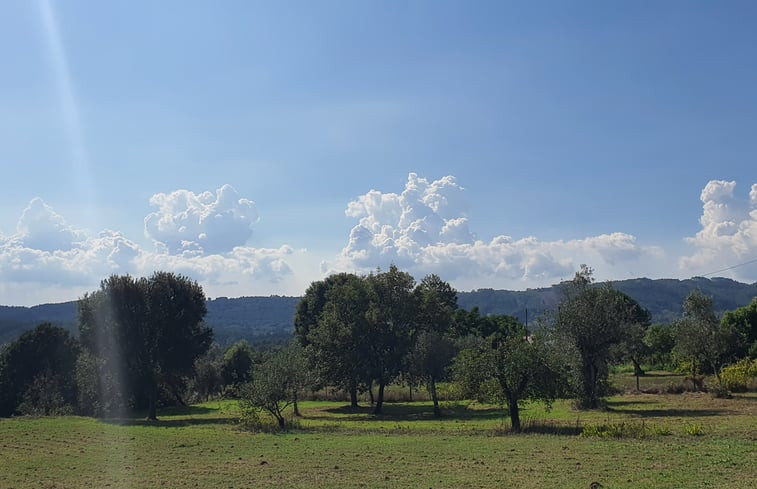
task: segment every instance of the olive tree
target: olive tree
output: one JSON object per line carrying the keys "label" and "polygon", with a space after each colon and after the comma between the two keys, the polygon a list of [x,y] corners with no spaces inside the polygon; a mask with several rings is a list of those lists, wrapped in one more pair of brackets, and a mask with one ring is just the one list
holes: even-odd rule
{"label": "olive tree", "polygon": [[683,305],[683,317],[674,322],[675,347],[674,351],[681,358],[690,363],[692,377],[696,377],[697,373],[705,369],[715,374],[720,384],[720,372],[727,350],[727,338],[714,311],[712,298],[699,290],[694,290],[685,299]]}
{"label": "olive tree", "polygon": [[555,334],[565,347],[573,351],[572,360],[573,384],[579,407],[594,409],[599,407],[600,399],[606,392],[609,370],[608,366],[612,347],[622,341],[626,330],[633,325],[649,323],[649,313],[633,299],[608,284],[598,285],[593,284],[592,269],[583,264],[573,280],[564,284],[565,298],[559,303],[555,318]]}
{"label": "olive tree", "polygon": [[286,426],[285,411],[292,405],[295,409],[294,415],[299,415],[296,409],[299,393],[311,384],[312,377],[307,365],[302,346],[295,341],[286,347],[274,353],[251,372],[251,380],[239,388],[240,400],[240,406],[246,416],[257,419],[257,413],[264,411],[271,415],[276,421],[279,428],[283,430]]}
{"label": "olive tree", "polygon": [[208,350],[212,339],[212,330],[204,325],[203,320],[206,313],[205,296],[200,286],[186,277],[166,272],[156,272],[149,278],[134,278],[130,276],[112,276],[102,282],[99,290],[85,296],[78,302],[78,317],[81,342],[92,360],[89,364],[99,380],[118,385],[117,395],[134,406],[147,408],[147,419],[155,420],[159,389],[164,386],[178,393],[178,385],[193,372],[195,360]]}
{"label": "olive tree", "polygon": [[553,367],[547,344],[541,336],[527,336],[524,327],[522,332],[508,337],[491,337],[480,342],[477,347],[464,350],[456,357],[453,368],[455,378],[462,387],[466,395],[506,404],[513,432],[521,431],[520,414],[520,403],[526,400],[551,402],[558,393],[560,385],[560,376],[557,369]]}

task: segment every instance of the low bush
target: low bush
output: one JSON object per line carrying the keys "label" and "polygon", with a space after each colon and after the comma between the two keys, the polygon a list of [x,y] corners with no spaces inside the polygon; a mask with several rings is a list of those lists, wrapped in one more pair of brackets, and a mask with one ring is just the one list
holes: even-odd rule
{"label": "low bush", "polygon": [[745,392],[751,388],[754,389],[757,387],[757,360],[743,359],[735,364],[723,368],[721,372],[721,381],[724,388],[732,392]]}
{"label": "low bush", "polygon": [[698,423],[686,423],[684,427],[684,433],[690,436],[700,436],[704,434],[703,425]]}
{"label": "low bush", "polygon": [[290,415],[285,418],[285,427],[282,429],[276,420],[259,409],[240,403],[241,414],[239,418],[239,424],[242,429],[255,433],[275,433],[291,429],[297,429],[301,427],[300,420]]}

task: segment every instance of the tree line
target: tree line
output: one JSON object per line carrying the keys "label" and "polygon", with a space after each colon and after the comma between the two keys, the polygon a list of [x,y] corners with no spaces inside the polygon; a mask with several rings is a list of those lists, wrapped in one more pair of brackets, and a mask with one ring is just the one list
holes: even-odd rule
{"label": "tree line", "polygon": [[155,420],[158,406],[221,396],[241,398],[244,412],[253,417],[268,411],[283,428],[288,407],[298,416],[298,400],[325,386],[345,392],[352,406],[358,406],[359,395],[368,395],[374,414],[382,413],[386,387],[392,383],[427,386],[436,416],[441,415],[437,383],[449,380],[459,387],[459,396],[498,403],[506,408],[514,431],[520,429],[519,405],[525,400],[551,401],[557,398],[575,398],[577,407],[598,408],[609,391],[609,371],[612,364],[632,363],[637,379],[644,374],[643,365],[686,369],[694,380],[713,373],[720,384],[722,367],[740,358],[757,358],[757,301],[717,318],[710,297],[694,290],[684,302],[682,318],[669,325],[650,325],[650,314],[632,298],[607,284],[595,284],[590,267],[582,266],[573,279],[562,284],[563,297],[556,310],[532,322],[530,330],[511,315],[481,315],[476,308],[468,311],[457,308],[457,292],[437,275],[428,275],[418,282],[395,266],[366,275],[339,273],[311,284],[298,304],[294,322],[294,337],[287,347],[258,351],[241,341],[224,351],[212,343],[213,331],[202,322],[206,313],[204,292],[198,284],[180,275],[160,271],[147,278],[112,276],[78,302],[78,339],[61,329],[44,323],[0,350],[0,415],[74,413],[97,416],[124,416],[139,409]]}

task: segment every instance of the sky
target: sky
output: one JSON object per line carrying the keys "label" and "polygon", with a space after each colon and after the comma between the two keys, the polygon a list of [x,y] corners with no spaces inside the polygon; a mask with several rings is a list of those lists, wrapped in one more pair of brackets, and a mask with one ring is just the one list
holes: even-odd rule
{"label": "sky", "polygon": [[22,305],[75,300],[113,273],[146,276],[159,269],[184,274],[200,282],[208,296],[301,295],[310,282],[340,271],[363,273],[395,264],[418,279],[434,272],[460,290],[484,288],[513,289],[547,286],[572,277],[582,262],[594,268],[597,280],[723,276],[750,283],[757,281],[757,68],[757,5],[753,2],[456,1],[118,2],[11,0],[0,4],[0,305]]}

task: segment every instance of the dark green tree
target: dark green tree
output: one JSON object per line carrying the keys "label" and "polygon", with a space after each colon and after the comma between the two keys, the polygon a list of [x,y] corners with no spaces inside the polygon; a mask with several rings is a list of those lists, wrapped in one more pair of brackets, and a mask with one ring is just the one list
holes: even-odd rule
{"label": "dark green tree", "polygon": [[[286,423],[285,411],[290,406],[296,406],[300,392],[311,385],[312,375],[307,368],[307,361],[303,348],[296,340],[286,347],[276,352],[253,370],[250,381],[240,387],[240,406],[246,417],[257,420],[259,411],[264,411],[270,414],[277,422],[279,429],[286,429]],[[295,415],[299,415],[295,407]]]}
{"label": "dark green tree", "polygon": [[286,376],[292,402],[294,416],[300,416],[299,406],[298,402],[303,392],[315,385],[318,380],[316,372],[311,369],[305,349],[298,341],[292,340],[280,353],[283,357],[282,364],[288,374]]}
{"label": "dark green tree", "polygon": [[454,314],[457,308],[457,292],[446,282],[434,274],[426,276],[416,288],[416,293],[418,302],[417,315],[416,333],[409,356],[408,363],[409,372],[412,378],[425,382],[433,401],[435,417],[441,415],[439,407],[436,383],[444,378],[448,367],[457,350],[453,337]]}
{"label": "dark green tree", "polygon": [[757,297],[748,305],[735,310],[726,312],[721,320],[721,327],[727,339],[727,354],[733,360],[746,357],[757,358]]}
{"label": "dark green tree", "polygon": [[368,325],[367,314],[371,301],[370,291],[366,279],[353,274],[342,273],[330,276],[322,281],[313,282],[298,305],[295,317],[295,338],[304,346],[312,368],[316,370],[327,384],[343,388],[349,392],[352,407],[358,405],[358,390],[369,382],[370,378],[367,366],[367,340]]}
{"label": "dark green tree", "polygon": [[18,412],[21,405],[24,414],[56,414],[65,409],[71,410],[77,401],[77,392],[74,380],[76,363],[79,347],[75,339],[65,330],[44,322],[32,330],[24,333],[5,347],[0,354],[0,416],[10,416]]}
{"label": "dark green tree", "polygon": [[212,330],[204,325],[203,320],[206,311],[204,294],[200,286],[186,277],[165,272],[157,272],[149,278],[134,279],[130,276],[112,276],[101,283],[100,290],[84,296],[79,302],[79,330],[82,343],[95,359],[101,377],[115,378],[123,390],[122,399],[132,399],[135,407],[147,407],[148,419],[155,420],[159,389],[162,385],[176,394],[183,379],[192,374],[195,360],[209,348],[212,338]]}
{"label": "dark green tree", "polygon": [[425,382],[433,402],[434,415],[438,417],[442,414],[439,405],[436,384],[445,378],[447,370],[456,354],[458,349],[453,338],[443,332],[422,330],[418,334],[409,355],[408,362],[409,371],[415,379]]}
{"label": "dark green tree", "polygon": [[213,343],[207,352],[196,359],[194,369],[195,373],[191,383],[191,389],[194,400],[208,401],[210,398],[219,394],[224,384],[222,374],[222,362],[224,353],[216,343]]}
{"label": "dark green tree", "polygon": [[221,375],[224,385],[231,386],[237,386],[249,381],[252,369],[255,359],[255,352],[245,340],[241,340],[228,348],[224,353],[221,365]]}
{"label": "dark green tree", "polygon": [[647,345],[644,341],[645,335],[651,321],[651,316],[646,310],[641,309],[637,322],[625,325],[619,342],[611,347],[611,355],[617,363],[630,361],[633,365],[637,392],[640,388],[639,383],[639,377],[645,374],[640,364],[649,351]]}
{"label": "dark green tree", "polygon": [[561,378],[557,369],[553,368],[547,345],[541,336],[527,336],[524,327],[519,334],[514,334],[509,337],[491,337],[481,340],[477,347],[464,350],[456,357],[453,368],[455,380],[461,385],[466,396],[506,404],[513,432],[519,432],[521,428],[519,411],[521,402],[528,400],[550,403],[559,392]]}
{"label": "dark green tree", "polygon": [[389,270],[371,275],[367,278],[371,293],[371,300],[368,312],[367,354],[366,359],[371,379],[378,383],[378,394],[374,408],[374,414],[381,414],[384,397],[384,388],[401,372],[405,370],[405,362],[418,328],[418,295],[415,290],[415,281],[410,274],[400,271],[395,265],[391,265]]}
{"label": "dark green tree", "polygon": [[650,314],[630,297],[615,289],[609,284],[598,286],[592,284],[592,269],[583,265],[572,281],[565,284],[565,298],[560,302],[555,318],[555,333],[564,346],[570,348],[574,351],[572,368],[574,389],[580,407],[593,409],[599,407],[600,399],[606,392],[609,371],[608,366],[612,347],[622,341],[625,330],[631,325],[648,322]]}
{"label": "dark green tree", "polygon": [[647,348],[647,361],[657,368],[663,368],[667,369],[672,368],[672,352],[675,345],[675,341],[674,332],[672,326],[668,324],[652,324],[645,333],[644,342]]}
{"label": "dark green tree", "polygon": [[720,326],[720,322],[714,310],[712,298],[699,290],[693,290],[683,302],[683,317],[674,323],[675,345],[674,350],[678,357],[690,363],[692,377],[703,371],[708,371],[715,374],[720,384],[720,371],[727,353],[727,338]]}

